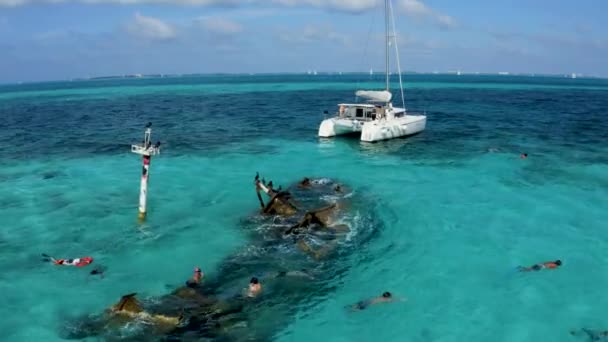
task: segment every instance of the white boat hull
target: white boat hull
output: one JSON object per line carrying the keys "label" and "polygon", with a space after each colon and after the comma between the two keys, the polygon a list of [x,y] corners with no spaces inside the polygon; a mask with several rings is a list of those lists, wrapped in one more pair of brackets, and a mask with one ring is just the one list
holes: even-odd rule
{"label": "white boat hull", "polygon": [[334,137],[332,136],[361,132],[364,122],[356,120],[340,118],[330,118],[322,121],[322,122],[319,128],[318,135],[320,137]]}
{"label": "white boat hull", "polygon": [[406,116],[395,118],[388,120],[376,120],[364,123],[361,132],[361,141],[368,142],[372,142],[385,140],[412,135],[420,132],[424,130],[426,126],[426,116],[422,115],[406,115]]}

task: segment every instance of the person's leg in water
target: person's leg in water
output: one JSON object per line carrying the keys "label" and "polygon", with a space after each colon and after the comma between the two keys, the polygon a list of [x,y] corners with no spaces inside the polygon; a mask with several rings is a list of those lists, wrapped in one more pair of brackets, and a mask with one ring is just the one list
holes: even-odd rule
{"label": "person's leg in water", "polygon": [[538,271],[540,271],[543,267],[543,266],[539,264],[536,264],[530,267],[519,266],[517,269],[521,272]]}
{"label": "person's leg in water", "polygon": [[364,301],[359,301],[359,302],[351,306],[351,309],[355,311],[358,310],[363,310],[368,307],[371,303],[371,301],[369,300],[362,300]]}

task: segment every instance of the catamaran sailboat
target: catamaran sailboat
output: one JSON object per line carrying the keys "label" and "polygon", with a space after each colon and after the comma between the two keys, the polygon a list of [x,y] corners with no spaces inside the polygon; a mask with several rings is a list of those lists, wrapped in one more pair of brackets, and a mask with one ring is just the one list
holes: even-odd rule
{"label": "catamaran sailboat", "polygon": [[[391,0],[385,0],[386,55],[386,90],[379,91],[359,90],[354,94],[359,98],[365,99],[368,103],[357,103],[353,104],[347,103],[339,104],[339,110],[336,116],[323,120],[319,128],[318,137],[331,137],[351,133],[361,133],[360,141],[373,142],[412,135],[424,131],[426,124],[426,115],[410,113],[406,110],[404,101],[398,50],[397,45]],[[392,37],[396,53],[399,79],[403,108],[393,107],[390,89],[390,70],[389,49],[391,42]],[[390,35],[389,23],[392,22],[393,36]],[[389,21],[389,12],[393,20]]]}

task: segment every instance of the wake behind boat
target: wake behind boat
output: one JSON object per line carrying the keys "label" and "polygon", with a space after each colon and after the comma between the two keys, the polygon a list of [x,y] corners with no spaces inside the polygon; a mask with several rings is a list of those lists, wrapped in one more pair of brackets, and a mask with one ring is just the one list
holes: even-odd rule
{"label": "wake behind boat", "polygon": [[397,63],[399,70],[399,80],[403,104],[403,108],[393,107],[390,89],[390,72],[389,49],[391,38],[395,38],[394,20],[392,21],[394,34],[390,37],[389,26],[389,11],[392,18],[392,6],[390,0],[385,0],[386,48],[386,87],[384,91],[361,90],[356,92],[356,97],[366,99],[367,103],[361,104],[357,103],[353,104],[344,103],[339,105],[339,110],[334,117],[323,120],[319,128],[318,135],[325,138],[352,133],[361,133],[361,141],[372,142],[413,135],[424,130],[426,126],[426,115],[420,114],[408,114],[403,98],[403,91],[396,39],[394,41],[397,57]]}

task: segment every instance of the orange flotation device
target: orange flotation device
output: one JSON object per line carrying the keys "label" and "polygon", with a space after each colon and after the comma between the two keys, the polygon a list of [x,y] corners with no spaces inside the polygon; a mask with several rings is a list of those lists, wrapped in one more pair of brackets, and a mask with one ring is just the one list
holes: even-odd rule
{"label": "orange flotation device", "polygon": [[90,257],[81,257],[83,258],[71,259],[58,259],[54,261],[55,266],[56,265],[69,266],[81,267],[86,266],[92,263],[94,258]]}

